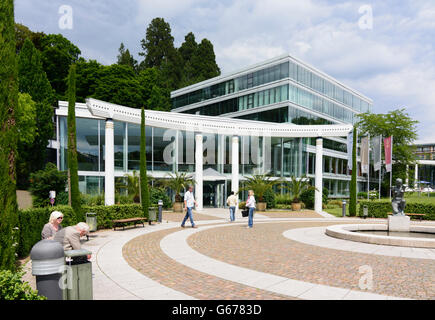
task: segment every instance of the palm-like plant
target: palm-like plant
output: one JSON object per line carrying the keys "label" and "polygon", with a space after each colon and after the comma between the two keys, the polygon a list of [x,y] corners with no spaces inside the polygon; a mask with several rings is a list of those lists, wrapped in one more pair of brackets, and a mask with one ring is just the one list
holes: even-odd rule
{"label": "palm-like plant", "polygon": [[310,185],[310,181],[305,175],[300,178],[297,178],[293,176],[291,177],[291,181],[283,181],[283,184],[281,188],[284,189],[288,190],[293,198],[292,203],[300,203],[300,199],[299,199],[302,193],[307,190],[317,190],[315,187]]}
{"label": "palm-like plant", "polygon": [[181,202],[183,201],[180,194],[181,191],[191,185],[195,184],[195,180],[191,177],[186,174],[188,173],[180,173],[176,172],[175,174],[170,173],[168,174],[169,178],[168,180],[164,180],[163,184],[167,187],[171,189],[176,193],[175,197],[175,201],[177,202]]}
{"label": "palm-like plant", "polygon": [[253,190],[258,199],[258,202],[263,202],[264,200],[264,195],[267,191],[271,190],[273,186],[280,183],[280,181],[278,180],[271,180],[270,176],[266,174],[262,174],[264,175],[254,175],[251,177],[246,177],[245,176],[246,180],[244,183],[244,187],[240,188],[240,191],[244,191]]}
{"label": "palm-like plant", "polygon": [[[120,182],[116,183],[115,188],[119,190],[127,190],[128,196],[133,195],[133,201],[136,202],[140,202],[140,177],[134,169],[132,175],[128,174],[123,175],[127,178],[126,184],[125,182]],[[147,176],[148,183],[149,182],[151,182],[151,177]]]}

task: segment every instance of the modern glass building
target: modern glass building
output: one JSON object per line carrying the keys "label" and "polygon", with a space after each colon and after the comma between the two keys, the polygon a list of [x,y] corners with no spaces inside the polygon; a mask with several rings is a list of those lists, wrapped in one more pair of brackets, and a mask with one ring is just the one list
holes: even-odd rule
{"label": "modern glass building", "polygon": [[[417,163],[415,167],[415,181],[420,181],[427,182],[433,189],[435,186],[435,143],[430,144],[416,144],[416,151]],[[417,182],[415,185],[417,189]]]}
{"label": "modern glass building", "polygon": [[[146,110],[147,162],[148,174],[156,178],[167,178],[170,172],[185,172],[194,175],[197,182],[195,192],[198,200],[205,206],[224,206],[227,194],[232,190],[237,190],[247,176],[255,174],[269,173],[275,178],[289,179],[293,176],[308,175],[319,189],[323,186],[328,188],[332,197],[348,196],[350,176],[347,167],[346,137],[356,119],[358,113],[370,110],[372,101],[361,94],[308,65],[286,55],[222,76],[171,92],[173,107],[172,113]],[[139,170],[140,126],[140,110],[88,98],[86,104],[76,104],[77,146],[78,150],[80,190],[84,193],[105,193],[106,204],[113,204],[115,180]],[[57,163],[60,170],[67,170],[67,102],[61,102],[56,110],[57,140],[53,145],[57,147]],[[366,190],[367,179],[361,175],[358,164],[358,183],[361,190]]]}
{"label": "modern glass building", "polygon": [[[309,65],[289,55],[283,55],[246,68],[177,90],[171,93],[173,112],[234,118],[279,123],[291,123],[299,125],[354,124],[357,120],[357,114],[371,110],[373,101],[362,94]],[[303,138],[291,142],[276,137],[272,143],[275,157],[280,159],[274,163],[272,173],[279,177],[305,174],[314,179],[315,164],[315,138]],[[332,197],[342,197],[348,195],[350,177],[347,167],[347,152],[346,137],[325,138],[323,142],[324,150],[323,168],[324,172],[324,186],[328,188]],[[361,176],[360,164],[358,164],[358,182],[360,190],[367,190],[366,179]],[[377,174],[371,165],[370,172],[373,183],[378,180]],[[291,160],[296,158],[300,160],[297,162]],[[242,171],[243,175],[251,172]]]}

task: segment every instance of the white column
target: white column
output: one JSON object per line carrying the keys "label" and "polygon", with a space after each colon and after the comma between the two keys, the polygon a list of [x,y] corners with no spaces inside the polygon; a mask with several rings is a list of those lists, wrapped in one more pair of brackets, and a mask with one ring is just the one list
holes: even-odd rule
{"label": "white column", "polygon": [[418,188],[418,182],[417,184],[418,178],[418,164],[416,164],[415,167],[415,176],[414,187],[417,188]]}
{"label": "white column", "polygon": [[409,165],[406,165],[406,179],[405,183],[407,186],[408,188],[409,186]]}
{"label": "white column", "polygon": [[323,179],[323,139],[321,138],[317,138],[316,143],[316,156],[315,179],[315,188],[316,186],[315,195],[315,211],[320,214],[323,210],[322,209],[322,201]]}
{"label": "white column", "polygon": [[196,210],[200,212],[203,208],[203,136],[199,134],[195,137],[196,144],[195,161],[195,178],[196,182],[195,187],[195,196],[197,204]]}
{"label": "white column", "polygon": [[114,174],[114,124],[112,119],[107,119],[105,129],[105,205],[113,205],[115,202],[115,197]]}
{"label": "white column", "polygon": [[232,139],[232,150],[231,148],[232,154],[232,189],[231,189],[236,195],[239,190],[239,140],[237,136],[233,136]]}

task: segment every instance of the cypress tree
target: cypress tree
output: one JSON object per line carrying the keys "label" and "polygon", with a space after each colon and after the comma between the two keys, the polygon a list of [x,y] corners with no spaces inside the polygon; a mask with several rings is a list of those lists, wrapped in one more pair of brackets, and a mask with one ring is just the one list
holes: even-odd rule
{"label": "cypress tree", "polygon": [[76,67],[74,63],[70,67],[68,79],[68,116],[67,120],[68,130],[68,162],[70,185],[69,191],[71,200],[71,205],[75,213],[77,221],[78,222],[83,220],[81,207],[78,177],[77,143],[76,140],[76,120],[75,113],[76,91]]}
{"label": "cypress tree", "polygon": [[147,176],[147,171],[146,167],[147,163],[146,158],[146,141],[145,118],[145,114],[143,106],[141,112],[141,131],[140,154],[140,180],[141,194],[142,204],[143,216],[149,218],[149,194]]}
{"label": "cypress tree", "polygon": [[16,198],[16,178],[15,163],[17,139],[17,134],[15,122],[15,113],[18,103],[17,64],[15,50],[16,44],[14,26],[14,0],[2,0],[0,3],[0,269],[4,269],[15,270],[15,248],[14,244],[18,239],[18,235],[14,229],[17,224],[18,218],[17,214],[18,210]]}
{"label": "cypress tree", "polygon": [[352,170],[350,186],[350,192],[349,211],[349,215],[352,216],[356,216],[357,207],[357,162],[356,158],[357,150],[357,128],[358,127],[354,126],[353,135],[352,159]]}

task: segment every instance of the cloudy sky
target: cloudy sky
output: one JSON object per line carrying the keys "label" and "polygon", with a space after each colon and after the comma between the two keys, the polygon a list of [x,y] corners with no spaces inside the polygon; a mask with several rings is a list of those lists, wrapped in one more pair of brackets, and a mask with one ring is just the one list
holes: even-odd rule
{"label": "cloudy sky", "polygon": [[[81,49],[84,58],[97,60],[104,64],[114,63],[121,41],[139,60],[140,40],[144,38],[147,26],[154,17],[162,17],[170,24],[177,48],[184,40],[184,36],[191,31],[195,34],[197,41],[206,38],[212,41],[222,73],[226,73],[284,53],[289,53],[338,79],[374,100],[374,112],[383,113],[399,108],[405,108],[412,117],[421,122],[418,126],[419,142],[435,142],[435,0],[394,0],[374,1],[314,0],[104,0],[15,0],[15,11],[16,21],[24,24],[34,31],[42,31],[46,33],[61,33]],[[64,4],[72,8],[72,29],[65,29],[65,20],[59,11]],[[372,25],[370,29],[370,10],[373,16]]]}

